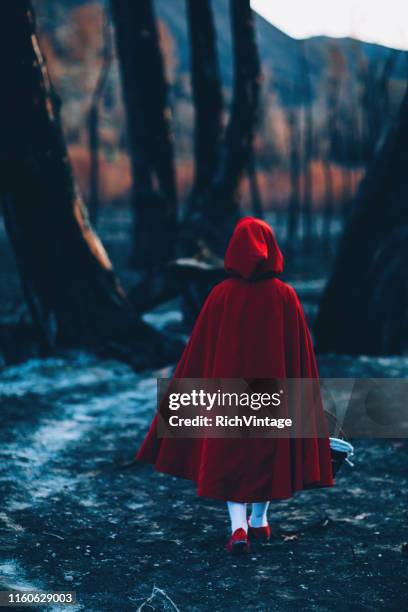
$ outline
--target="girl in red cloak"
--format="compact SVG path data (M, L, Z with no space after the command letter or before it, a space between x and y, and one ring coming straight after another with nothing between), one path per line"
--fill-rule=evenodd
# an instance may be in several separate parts
M263 221L250 217L238 221L225 256L224 265L230 277L213 288L203 307L175 372L174 378L317 378L318 374L311 339L302 309L294 289L277 278L283 269L283 257L270 227ZM249 548L248 535L255 539L269 539L270 531L266 514L270 501L288 498L295 492L306 488L331 486L333 482L329 438L292 439L288 438L241 439L233 438L202 438L186 439L157 437L157 414L137 455L137 459L154 464L156 470L195 481L198 495L227 501L231 522L232 535L226 547L229 552L246 552ZM247 503L252 503L252 513L247 521Z

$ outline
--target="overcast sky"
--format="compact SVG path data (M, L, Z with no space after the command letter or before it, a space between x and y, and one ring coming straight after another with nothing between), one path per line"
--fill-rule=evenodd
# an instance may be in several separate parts
M339 37L344 36L352 36L370 42L374 42L398 48L408 49L408 0L251 0L252 8L273 24L293 37L300 38L322 34Z

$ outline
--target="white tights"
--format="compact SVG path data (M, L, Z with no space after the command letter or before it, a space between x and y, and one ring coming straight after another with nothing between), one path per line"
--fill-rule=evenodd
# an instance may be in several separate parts
M236 530L240 528L244 529L247 533L247 503L227 502L228 509L231 523L231 527L232 533ZM249 520L251 527L260 527L268 525L267 518L267 511L270 502L258 502L256 503L252 503L252 512Z

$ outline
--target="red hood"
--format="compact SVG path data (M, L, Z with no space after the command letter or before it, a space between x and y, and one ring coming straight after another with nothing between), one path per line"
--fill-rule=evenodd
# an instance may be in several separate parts
M235 228L227 249L224 261L224 266L227 271L235 273L245 279L249 279L261 275L268 273L280 273L283 269L283 257L270 226L264 221L251 217L245 217L238 222Z

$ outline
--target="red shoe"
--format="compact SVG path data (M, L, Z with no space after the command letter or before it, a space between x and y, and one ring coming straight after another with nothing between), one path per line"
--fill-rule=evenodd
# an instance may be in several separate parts
M243 528L236 529L231 536L225 547L228 553L233 554L241 554L249 552L250 546L247 534Z
M271 536L271 533L270 526L268 525L256 528L251 526L248 517L248 535L253 539L259 541L263 541L265 542L269 540Z

